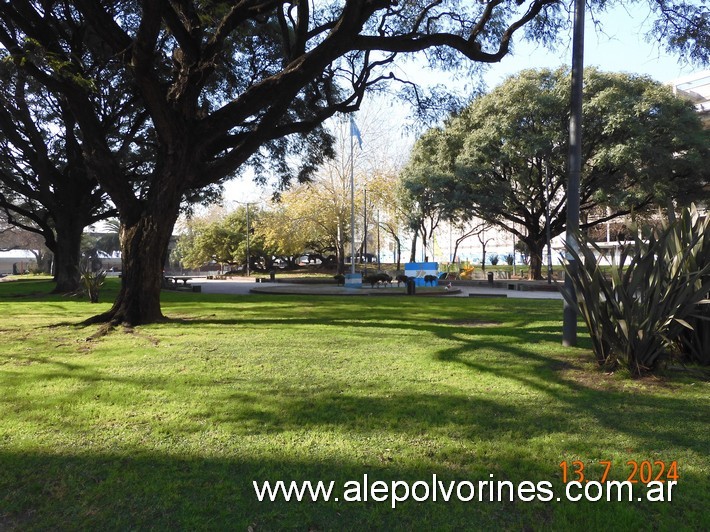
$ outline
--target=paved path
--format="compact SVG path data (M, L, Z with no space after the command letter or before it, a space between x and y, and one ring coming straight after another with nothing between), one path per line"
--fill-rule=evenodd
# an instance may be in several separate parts
M199 278L194 278L192 284L201 286L202 293L215 293L245 295L253 291L259 293L288 294L319 295L359 295L370 292L377 294L378 289L363 289L363 291L338 287L334 284L301 284L280 282L276 283L257 283L253 280L238 278L227 280L210 280ZM526 291L521 291L482 287L456 286L458 292L445 297L468 297L472 294L476 296L506 296L510 298L537 299L556 299L561 300L562 296L557 292L536 291L532 290ZM403 287L401 295L405 294Z

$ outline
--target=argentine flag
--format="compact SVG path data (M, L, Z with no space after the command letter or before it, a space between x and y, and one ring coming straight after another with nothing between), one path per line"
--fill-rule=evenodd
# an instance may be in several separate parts
M362 149L362 139L361 134L356 124L352 115L350 117L350 133L352 138L353 136L357 139L360 149Z

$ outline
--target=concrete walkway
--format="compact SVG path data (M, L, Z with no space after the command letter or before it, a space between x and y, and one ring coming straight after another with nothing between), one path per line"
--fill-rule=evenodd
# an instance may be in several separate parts
M358 289L339 287L334 284L305 284L281 282L269 283L258 283L250 279L236 278L228 280L209 280L201 278L196 278L190 283L194 286L201 286L202 293L214 293L244 295L251 293L307 295L368 295L381 296L401 294L406 295L405 287L397 289L395 284L393 289L377 288L373 289L369 287ZM499 288L480 286L454 286L448 295L443 289L439 292L442 297L502 297L528 299L555 299L562 300L562 296L557 292L530 290L511 290ZM433 295L431 287L425 290L417 289L417 296Z

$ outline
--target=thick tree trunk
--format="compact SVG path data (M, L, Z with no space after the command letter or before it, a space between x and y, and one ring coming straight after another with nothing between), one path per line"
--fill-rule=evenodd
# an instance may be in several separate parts
M169 242L178 211L177 207L167 211L162 209L149 215L145 214L132 224L121 223L121 244L123 265L122 272L122 285L118 296L113 306L107 313L91 318L88 322L110 322L116 324L122 323L131 326L156 322L163 319L160 302L160 295L163 282L163 271L168 249Z
M529 266L530 266L528 279L532 280L543 280L542 274L543 254L544 245L537 242L525 242L528 246L530 254L530 259Z
M56 218L55 278L56 284L54 292L61 293L74 292L80 288L80 276L81 240L84 226L82 222L78 220L74 213L68 213L67 219Z

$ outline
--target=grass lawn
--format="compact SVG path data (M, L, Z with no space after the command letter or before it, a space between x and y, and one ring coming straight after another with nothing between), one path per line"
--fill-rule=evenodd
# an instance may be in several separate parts
M492 529L709 530L710 384L680 373L637 381L596 371L585 336L577 350L560 347L561 302L468 298L229 296L168 292L164 294L165 323L100 334L99 327L78 326L79 321L109 307L48 294L52 284L41 280L0 284L0 530L78 529L393 530ZM661 465L677 461L679 478L670 502L637 501L646 489L636 486L632 502L566 502L560 462L567 461L571 480L580 460L588 479L599 480L605 469L600 460L612 461L608 480L625 480L633 471L627 461L650 461L655 476ZM471 481L476 489L473 501L438 501L375 502L370 491L367 501L345 502L349 480L363 483L366 474L369 482L431 481L434 474L447 490L451 481ZM258 502L252 481L335 481L331 502ZM478 481L550 482L555 496L549 501L478 501ZM107 302L116 291L116 280L109 280ZM470 495L468 484L457 484L464 499Z

